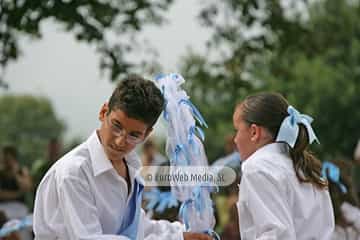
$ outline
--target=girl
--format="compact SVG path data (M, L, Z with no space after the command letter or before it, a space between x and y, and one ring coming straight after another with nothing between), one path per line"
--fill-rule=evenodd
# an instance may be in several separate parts
M317 139L310 125L312 120L309 116L301 114L291 106L287 102L281 95L272 93L261 93L247 98L236 107L233 119L234 126L237 132L234 140L243 162L242 167L243 174L241 179L238 206L241 239L246 240L264 239L291 240L330 239L334 228L334 217L330 198L327 188L327 181L321 178L321 163L311 154L307 150L308 145Z

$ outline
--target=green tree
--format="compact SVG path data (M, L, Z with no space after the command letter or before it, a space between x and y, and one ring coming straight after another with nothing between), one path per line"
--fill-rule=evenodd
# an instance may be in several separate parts
M18 39L23 36L28 36L37 39L41 38L41 34L40 25L46 20L51 19L64 26L64 30L72 32L75 36L77 40L83 41L96 46L101 57L100 66L103 70L109 71L112 80L134 68L134 66L144 64L141 62L135 63L127 58L127 54L132 51L139 50L142 46L136 43L134 36L146 25L151 24L159 24L163 22L162 13L167 10L173 0L135 0L131 1L125 0L0 0L0 65L3 69L11 60L16 60L21 50L18 43ZM116 37L116 42L109 39ZM5 86L4 82L1 83Z
M50 139L57 137L61 138L63 132L65 128L64 123L57 117L49 100L45 98L29 96L23 96L5 95L0 97L0 145L4 146L10 144L16 146L19 150L22 163L30 166L34 160L41 158L46 158L47 145Z
M357 23L360 16L360 7L359 2L335 1L325 1L314 4L309 10L309 20L307 24L307 33L302 36L303 41L308 43L306 47L294 49L290 51L274 51L263 63L264 68L257 69L267 69L262 75L260 70L256 74L266 80L263 88L279 91L288 97L289 101L315 118L314 125L322 142L318 148L324 157L329 156L345 156L352 157L353 150L360 135L360 128L358 124L360 120L360 113L357 109L360 103L360 70L360 27Z
M338 155L351 156L355 144L360 135L360 114L357 110L360 102L360 82L359 77L360 57L360 26L358 22L360 15L360 3L356 0L351 1L321 0L316 1L242 0L227 0L223 1L210 1L200 15L201 22L215 31L209 43L209 49L206 56L194 56L192 52L182 66L192 65L184 70L191 80L193 92L213 90L215 96L212 104L204 104L201 109L207 119L211 118L210 128L222 125L229 120L227 114L216 114L226 108L230 111L237 99L256 91L278 91L287 96L291 104L300 110L315 117L314 126L322 144L316 148L324 157ZM209 141L221 141L218 136L223 134L222 130L207 131ZM197 104L205 100L194 93L193 101ZM224 102L224 96L232 100ZM212 54L216 53L216 58L211 58ZM203 63L195 59L203 59ZM217 86L228 86L223 88Z

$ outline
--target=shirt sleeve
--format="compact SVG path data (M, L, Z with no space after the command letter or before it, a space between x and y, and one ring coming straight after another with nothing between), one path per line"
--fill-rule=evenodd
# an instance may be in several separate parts
M241 238L249 240L295 240L296 236L290 209L286 199L287 199L285 187L286 183L285 182L281 183L268 174L261 172L254 172L250 173L244 174L241 180L238 206L240 227Z
M183 240L183 235L184 229L183 225L179 222L171 222L164 220L152 220L148 218L145 214L143 210L142 209L142 213L144 221L144 240L163 240L161 239L168 240Z
M104 234L103 233L94 199L88 186L82 179L72 177L68 177L60 181L57 188L57 192L59 200L59 207L63 217L66 231L69 235L69 239L78 240L127 240L131 240L124 236Z

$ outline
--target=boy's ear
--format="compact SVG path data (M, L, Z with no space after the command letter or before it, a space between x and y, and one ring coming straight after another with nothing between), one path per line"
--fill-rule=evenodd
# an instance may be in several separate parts
M104 120L106 115L109 111L108 103L106 101L102 106L99 113L99 119L102 123Z

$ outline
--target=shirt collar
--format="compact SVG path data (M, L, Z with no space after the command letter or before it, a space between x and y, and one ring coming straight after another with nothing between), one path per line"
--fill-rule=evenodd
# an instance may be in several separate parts
M104 151L103 147L97 134L97 133L96 129L87 140L89 152L90 152L90 157L94 173L94 177L102 173L111 169L113 169L113 167L110 161L107 157Z
M263 161L267 161L268 157L269 159L269 154L282 154L288 157L284 158L286 159L284 163L280 163L281 159L276 159L276 161L273 160L275 159L270 159L275 165L275 162L279 164L290 166L292 163L291 161L288 161L289 155L289 148L287 144L285 143L280 142L276 142L274 143L266 144L254 152L249 158L244 161L243 160L242 169L248 164L251 164L252 160L257 159L263 159ZM265 156L267 157L262 157Z
M125 160L128 165L129 166L135 169L136 170L140 170L138 169L142 166L141 161L137 154L136 154L135 150L131 152L125 156Z
M96 130L95 130L88 139L87 142L93 169L94 173L94 176L97 176L102 173L111 169L113 169L113 165L112 165L110 160L107 157ZM131 152L125 156L125 160L130 167L134 168L134 170L138 170L141 166L141 162L139 158L136 153L133 151Z
M278 142L274 142L274 143L267 144L263 146L253 153L253 155L249 157L255 156L267 152L277 153L284 154L288 154L288 148L287 144Z

